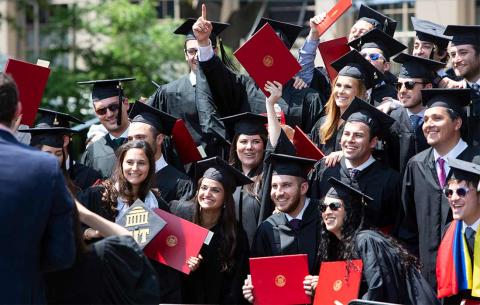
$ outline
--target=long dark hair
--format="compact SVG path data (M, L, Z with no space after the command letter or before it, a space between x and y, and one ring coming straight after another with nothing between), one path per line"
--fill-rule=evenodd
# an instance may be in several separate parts
M235 203L232 195L232 191L222 183L224 191L224 204L221 210L217 225L219 225L220 229L218 233L214 233L219 236L220 241L218 250L219 252L221 267L222 272L231 270L235 262L234 259L234 255L237 245L237 223L235 213ZM193 200L195 204L195 209L193 218L193 222L199 225L202 225L200 206L198 200L198 196L201 184L204 178L203 177L198 180L197 190Z
M113 173L110 179L105 180L102 184L105 189L102 195L102 201L107 204L110 212L115 216L116 216L118 212L116 209L118 196L125 200L128 205L132 204L137 198L143 200L144 200L149 191L151 191L153 183L155 171L155 162L153 150L147 142L143 140L135 140L133 141L129 141L118 148L116 153L117 157ZM149 165L148 173L146 178L140 185L137 196L133 192L133 186L125 179L123 172L123 163L126 153L131 149L141 149L146 155ZM118 184L118 190L114 185Z

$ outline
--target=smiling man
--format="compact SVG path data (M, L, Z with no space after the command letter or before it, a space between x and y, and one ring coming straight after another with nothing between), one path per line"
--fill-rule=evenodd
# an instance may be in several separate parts
M399 235L410 247L413 252L418 252L420 260L424 267L422 273L433 288L436 289L436 277L435 272L436 256L442 233L447 223L452 220L452 216L447 199L442 193L450 173L449 158L455 158L476 163L480 163L480 149L470 146L462 140L461 133L464 115L463 108L470 102L470 91L466 89L424 89L422 93L422 101L426 108L424 116L423 132L428 143L431 147L423 151L411 158L406 167L403 184L403 204L405 216L400 229Z

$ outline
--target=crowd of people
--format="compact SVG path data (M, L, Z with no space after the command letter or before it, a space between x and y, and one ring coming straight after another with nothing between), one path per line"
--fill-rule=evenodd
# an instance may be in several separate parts
M0 303L112 304L163 303L236 304L255 302L255 288L249 275L249 258L296 254L307 254L308 270L303 282L304 293L314 298L321 262L363 260L359 299L400 304L480 304L480 72L480 26L442 25L412 17L412 24L416 33L413 50L406 51L407 47L394 38L396 21L364 5L348 35L349 52L329 64L339 74L330 80L325 68L313 65L320 39L316 26L325 20L323 13L310 19L310 30L297 58L302 70L284 85L273 78L260 87L252 78L235 70L218 37L228 24L208 21L205 4L199 19L188 19L174 33L185 36L184 53L190 72L174 82L160 85L148 99L130 104L126 94L133 77L81 82L91 86L91 103L105 135L90 137L80 161L72 160L72 123L82 122L71 115L40 108L35 127L20 129L22 106L15 82L9 75L0 73L0 201L3 205L0 220L4 225L0 235L6 246L0 257ZM185 262L191 272L187 275L147 257L126 229L116 223L139 198L146 207L167 211L213 232L211 242L203 245L198 256L188 257ZM172 137L178 119L182 119L203 160L183 164L181 138ZM268 22L287 49L291 48L303 27L263 17L255 31ZM302 157L305 149L292 139L302 130L325 155L320 160ZM30 133L30 145L21 144L16 135ZM391 72L391 60L401 65L398 76Z

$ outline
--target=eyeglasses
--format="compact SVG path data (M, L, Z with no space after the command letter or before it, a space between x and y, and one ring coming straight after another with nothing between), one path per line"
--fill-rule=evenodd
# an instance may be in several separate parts
M378 53L371 53L369 54L361 53L362 56L367 59L368 58L373 61L376 61L382 58L384 58L382 54Z
M111 111L111 112L115 112L119 110L119 103L113 103L107 106L107 107L95 109L96 114L99 115L103 116L104 115L107 113L107 109Z
M465 197L470 190L470 189L462 187L455 190L450 189L448 188L444 189L444 192L447 198L451 198L454 192L460 197Z
M396 85L396 90L399 91L400 91L403 85L405 85L405 88L408 90L412 90L415 86L417 84L426 84L422 82L411 81L407 81L405 82L398 82L394 85Z
M198 50L197 48L188 48L190 49L186 49L185 52L189 55L193 56L197 54Z
M343 205L339 202L331 202L333 203L325 204L321 204L320 206L320 210L322 213L326 211L327 207L331 209L329 210L336 211Z

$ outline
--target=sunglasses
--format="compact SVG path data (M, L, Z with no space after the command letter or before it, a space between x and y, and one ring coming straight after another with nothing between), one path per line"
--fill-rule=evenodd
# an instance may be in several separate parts
M444 189L444 192L447 198L451 198L451 197L455 191L459 197L465 197L470 190L470 189L462 187L455 190L450 189L448 188Z
M400 91L403 85L404 85L407 90L412 90L415 86L417 84L426 84L422 82L411 81L407 81L405 82L398 82L395 84L397 91Z
M118 111L119 109L119 103L113 103L107 106L107 107L95 109L95 111L97 115L105 115L107 113L107 109L111 111L112 113Z
M320 210L322 213L326 211L327 207L331 209L329 210L336 211L343 205L339 202L331 202L333 203L325 204L321 204L320 206Z
M382 57L384 56L379 53L371 53L369 54L360 54L365 58L367 58L367 56L370 60L375 61L380 60L378 59L384 58Z

